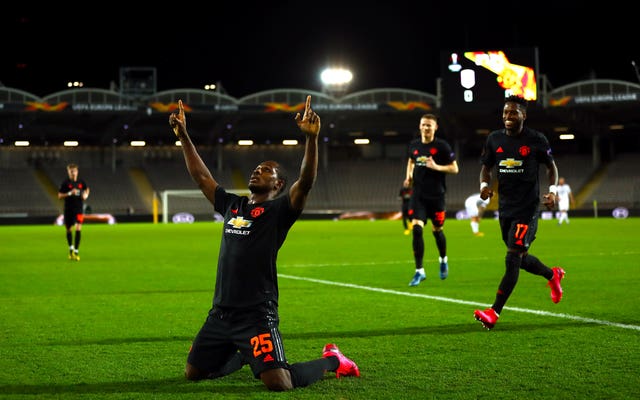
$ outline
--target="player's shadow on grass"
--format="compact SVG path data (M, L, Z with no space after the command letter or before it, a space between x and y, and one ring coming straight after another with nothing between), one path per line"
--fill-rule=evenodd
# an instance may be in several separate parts
M392 336L407 336L419 334L426 335L437 335L450 334L454 335L469 334L486 331L478 322L473 320L468 323L460 324L436 325L428 325L388 329L338 331L304 332L287 333L286 329L282 331L283 339L288 340L322 339L326 341L333 341L343 338L358 338ZM54 342L47 344L54 346L111 345L138 343L169 342L182 342L189 343L193 340L193 336L174 336L168 337L126 338L119 338L96 340L77 340L65 342ZM525 324L513 322L498 323L492 331L516 332L521 331L526 332L556 330L579 327L592 327L596 324L585 322L568 320L551 323L541 324Z
M468 323L460 324L434 325L429 325L387 329L340 331L308 332L304 333L300 332L289 334L285 331L282 332L284 340L312 339L338 340L342 338L360 338L386 336L408 336L421 334L424 335L438 335L449 334L453 335L470 334L486 331L479 322L473 320ZM515 322L507 322L503 324L498 323L493 331L507 331L514 332L521 331L526 332L554 330L560 330L578 327L592 327L596 324L568 320L566 321L542 324L523 324Z
M65 341L51 342L46 345L52 346L69 346L100 345L117 345L137 343L151 343L174 342L182 342L191 343L195 336L172 336L170 337L155 337L123 338L109 338L97 340L81 340Z
M128 393L148 394L157 393L175 393L175 395L193 393L203 393L213 396L217 394L224 395L239 394L245 396L251 396L257 393L268 393L264 385L249 372L248 374L237 373L229 376L214 380L206 380L198 382L191 382L183 378L177 378L124 382L84 383L64 384L0 385L0 393L12 395L44 395L67 394L90 395Z

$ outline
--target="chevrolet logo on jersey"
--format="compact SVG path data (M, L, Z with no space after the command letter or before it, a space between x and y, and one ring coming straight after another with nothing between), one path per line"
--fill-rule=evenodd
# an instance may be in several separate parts
M229 220L227 224L231 225L235 228L248 228L252 225L252 221L250 220L245 220L242 216L238 216Z
M415 163L416 165L425 166L426 166L426 163L429 156L421 156L416 158Z
M522 166L523 163L522 160L516 160L512 158L506 158L508 159L501 160L499 164L501 167L512 168Z

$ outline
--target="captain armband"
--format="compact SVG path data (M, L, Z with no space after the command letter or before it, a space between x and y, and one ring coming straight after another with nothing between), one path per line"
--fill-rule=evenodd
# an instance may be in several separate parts
M480 191L482 192L483 189L490 186L489 185L487 182L481 182L480 185Z

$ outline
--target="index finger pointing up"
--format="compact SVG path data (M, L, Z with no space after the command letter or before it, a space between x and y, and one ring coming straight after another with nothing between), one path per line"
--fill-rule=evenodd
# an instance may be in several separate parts
M305 110L306 115L308 113L311 111L311 97L309 94L306 99Z

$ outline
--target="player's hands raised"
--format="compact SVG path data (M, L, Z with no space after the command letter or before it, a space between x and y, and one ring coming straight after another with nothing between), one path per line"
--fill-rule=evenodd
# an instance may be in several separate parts
M169 119L169 123L173 130L175 135L180 139L181 135L186 133L186 118L183 105L182 100L178 100L178 111L170 114Z
M321 124L320 118L311 108L311 97L309 94L306 99L305 110L302 116L298 112L295 117L296 122L301 131L309 135L316 136L318 135L320 130Z

